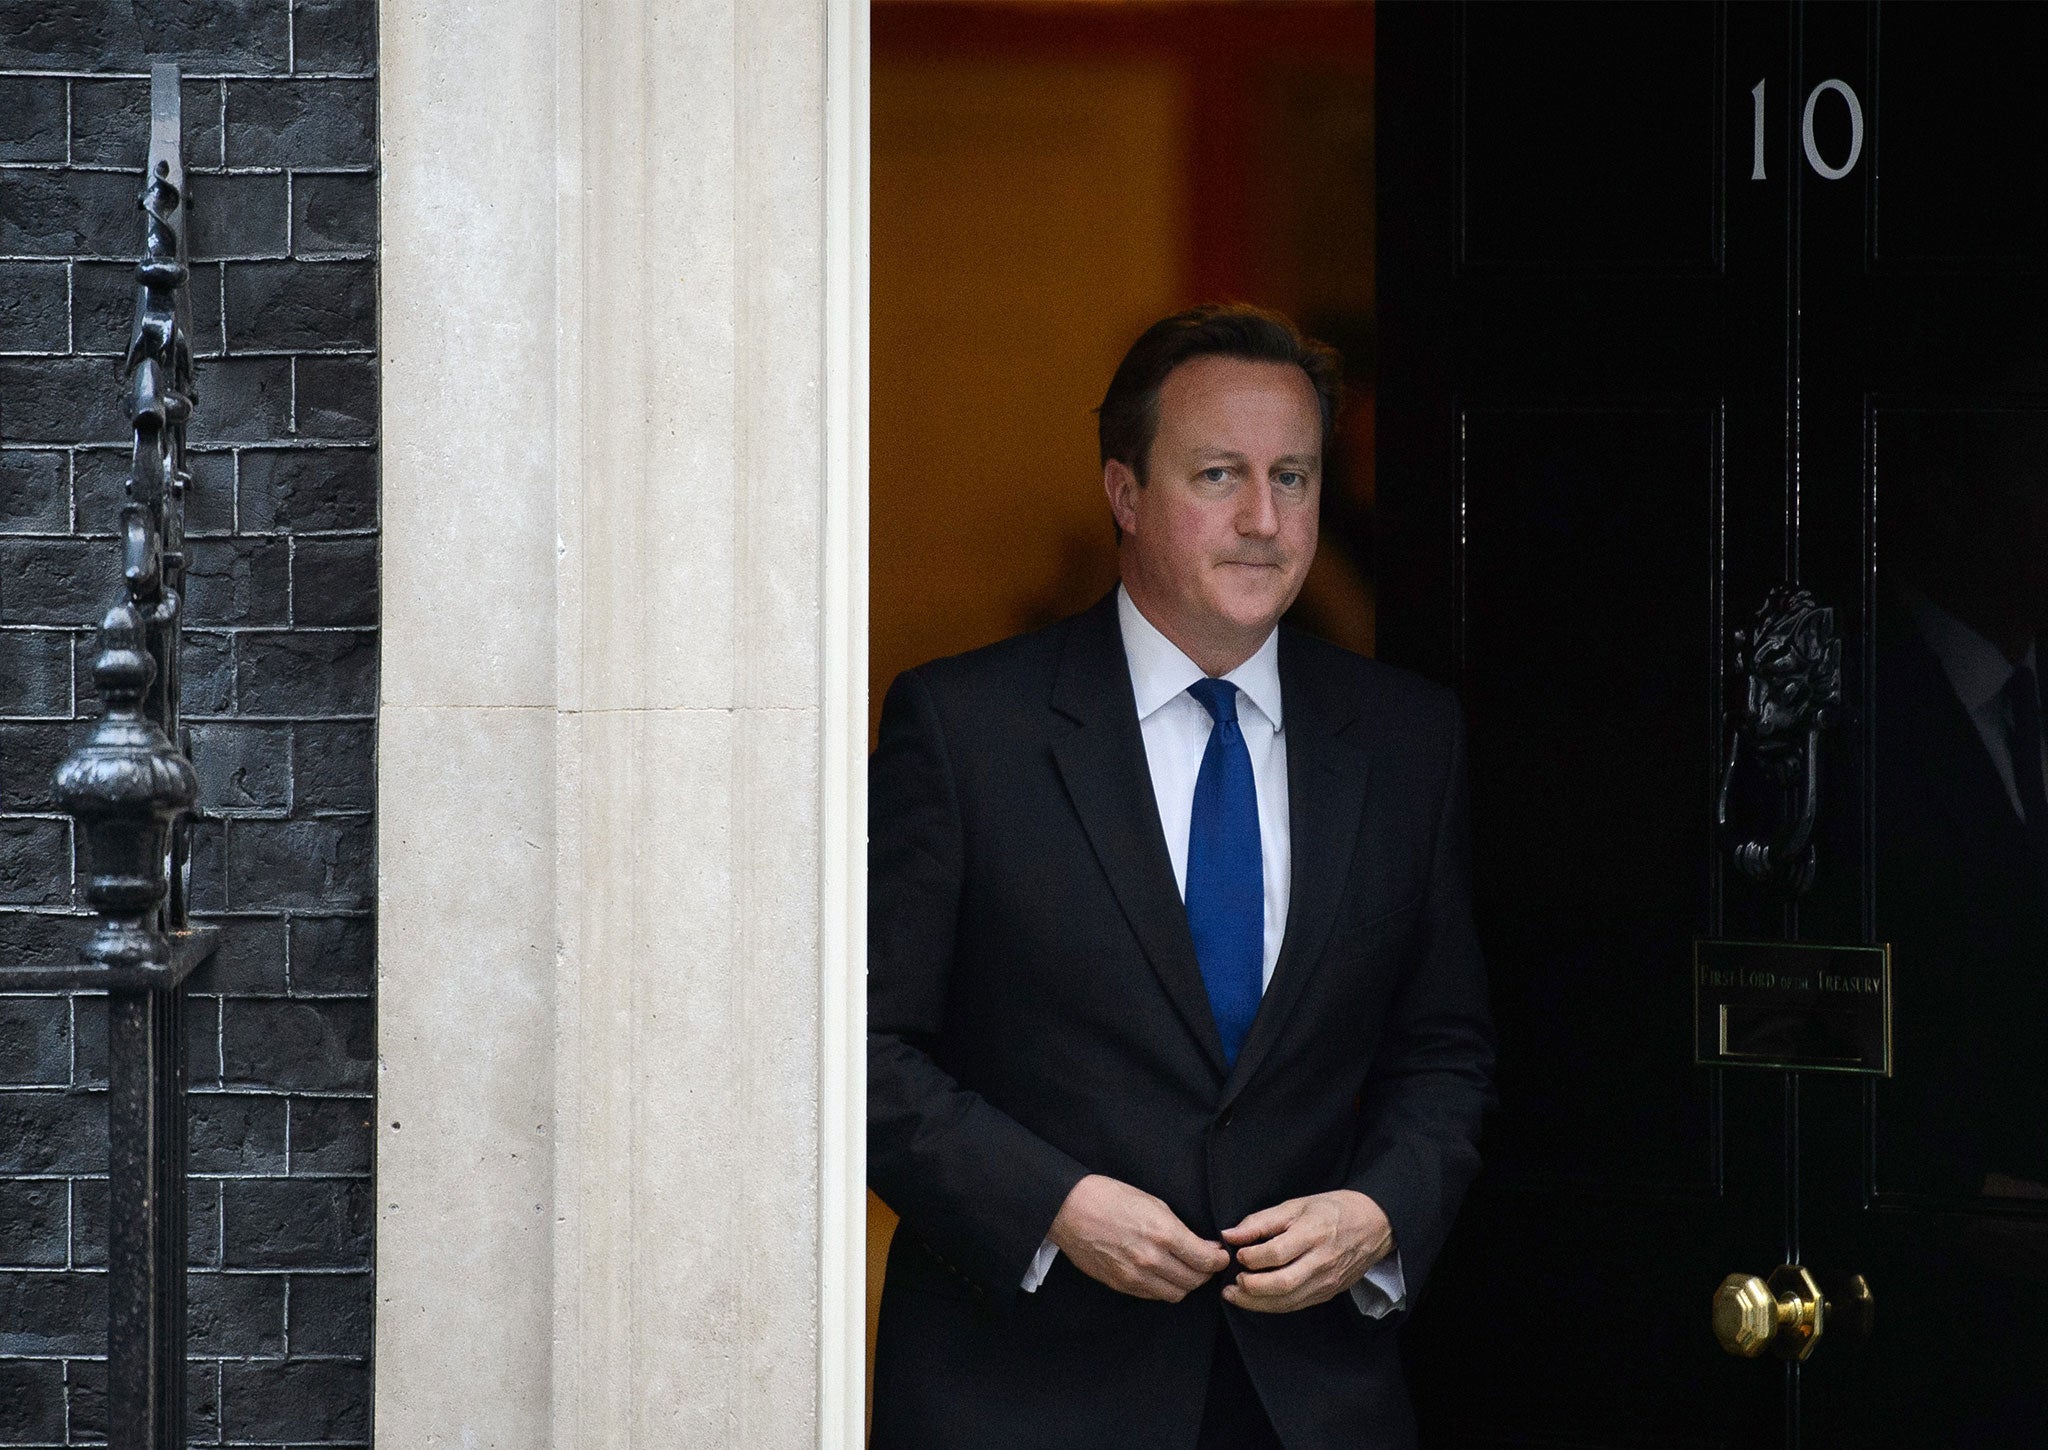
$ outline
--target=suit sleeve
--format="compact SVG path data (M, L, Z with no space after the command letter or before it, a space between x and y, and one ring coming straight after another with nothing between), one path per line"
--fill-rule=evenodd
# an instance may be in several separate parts
M1485 976L1471 914L1469 829L1463 715L1453 720L1448 774L1437 821L1425 908L1411 963L1366 1082L1361 1119L1363 1129L1347 1185L1373 1198L1388 1216L1411 1298L1423 1284L1479 1165L1477 1142L1481 1119L1492 1100L1493 1035L1486 1002Z
M1016 1293L1056 1214L1086 1169L957 1081L934 1060L933 1050L945 1023L965 874L966 845L959 795L938 710L924 680L913 670L899 677L885 699L877 748L870 762L868 1033L868 1157L870 1185L933 1250L991 1293Z

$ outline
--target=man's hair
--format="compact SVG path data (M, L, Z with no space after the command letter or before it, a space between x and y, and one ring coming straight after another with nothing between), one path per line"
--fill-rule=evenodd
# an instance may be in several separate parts
M1321 452L1328 457L1341 395L1341 357L1334 348L1305 335L1282 315L1242 303L1199 305L1153 323L1132 345L1117 368L1097 412L1101 463L1121 461L1144 483L1148 451L1157 433L1159 396L1169 373L1182 364L1207 355L1300 366L1316 391L1322 422Z

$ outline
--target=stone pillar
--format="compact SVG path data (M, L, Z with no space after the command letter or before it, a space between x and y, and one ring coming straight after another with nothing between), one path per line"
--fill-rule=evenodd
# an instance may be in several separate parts
M385 576L381 736L377 1434L385 1444L524 1447L857 1446L860 1423L860 860L864 813L864 8L846 0L509 0L487 7L387 3L383 9Z

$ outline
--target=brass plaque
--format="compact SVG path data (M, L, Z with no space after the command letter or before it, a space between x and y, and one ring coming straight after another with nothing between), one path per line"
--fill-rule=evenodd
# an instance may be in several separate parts
M1845 946L1696 939L1695 945L1696 1062L1707 1065L1891 1076L1890 946Z

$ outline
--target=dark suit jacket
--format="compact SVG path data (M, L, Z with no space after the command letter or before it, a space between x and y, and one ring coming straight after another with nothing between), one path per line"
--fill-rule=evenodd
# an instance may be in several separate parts
M879 1450L1190 1450L1222 1314L1288 1450L1409 1445L1414 1433L1389 1318L1370 1321L1344 1296L1294 1315L1253 1315L1222 1305L1219 1278L1177 1306L1122 1296L1081 1274L1063 1254L1035 1295L1019 1284L1069 1189L1088 1172L1107 1174L1156 1194L1203 1237L1289 1197L1348 1186L1373 1196L1391 1219L1412 1297L1426 1276L1478 1164L1475 1143L1492 1061L1482 972L1469 912L1462 723L1449 691L1286 629L1280 655L1290 793L1292 885L1284 947L1235 1069L1226 1071L1154 802L1112 595L1087 613L1030 635L904 673L888 693L870 774L869 1183L903 1217L887 1270L876 1364L873 1445Z

